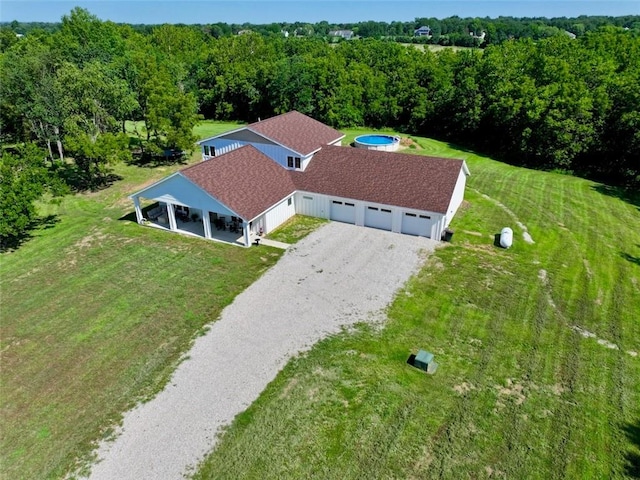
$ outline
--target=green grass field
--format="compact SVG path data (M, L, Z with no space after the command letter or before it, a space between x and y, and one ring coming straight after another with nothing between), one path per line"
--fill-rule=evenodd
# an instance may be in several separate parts
M248 478L487 478L550 479L620 478L637 476L640 456L640 357L634 356L640 349L640 212L638 206L618 199L597 184L573 177L512 167L427 139L413 137L424 154L465 158L472 172L464 205L451 227L455 230L452 243L438 250L390 307L388 324L382 331L363 325L357 331L328 338L299 359L292 360L255 403L235 420L195 478ZM441 367L430 377L406 364L407 357L421 348L434 352ZM515 244L509 251L494 247L494 235L509 224L514 230ZM521 222L536 243L523 242ZM348 131L344 144L367 130Z
M193 130L194 134L200 139L202 139L217 135L224 132L238 128L242 125L241 123L216 121L210 120L203 120L196 125ZM145 130L144 123L143 121L126 121L125 126L126 132L133 137L136 131L140 134L144 134Z
M453 223L453 241L437 251L389 307L387 325L381 330L365 325L323 341L306 354L291 361L254 404L229 427L218 446L196 474L196 478L610 478L637 477L640 454L640 359L632 354L640 351L640 205L617 198L615 190L573 177L512 167L427 139L412 136L418 147L413 153L466 158L471 171L465 202ZM124 218L134 210L126 196L179 167L144 168L120 165L115 172L124 178L101 192L67 197L59 204L42 204L42 215L51 215L50 227L39 230L17 251L0 256L2 370L0 450L2 478L62 478L105 435L128 407L160 390L194 338L241 291L277 260L282 252L266 247L243 249L140 227ZM434 352L441 368L429 377L405 363L420 347ZM514 228L514 246L508 251L494 247L494 236L506 224ZM202 139L238 125L207 122L195 130ZM344 144L370 129L348 130ZM535 243L524 243L519 223L527 228Z
M88 455L94 442L110 432L109 427L137 400L151 395L163 386L193 339L207 323L215 320L226 305L279 258L281 250L268 248L244 249L141 227L123 217L132 214L133 206L127 195L181 167L144 168L120 165L114 171L124 179L100 192L66 197L60 204L41 204L42 215L52 215L50 228L39 230L17 251L2 255L0 267L1 308L0 337L2 342L1 399L2 423L0 445L0 478L15 479L62 478L77 458Z
M273 240L291 244L296 242L303 238L327 222L326 219L312 217L301 215L295 215L272 232L266 235L266 238Z

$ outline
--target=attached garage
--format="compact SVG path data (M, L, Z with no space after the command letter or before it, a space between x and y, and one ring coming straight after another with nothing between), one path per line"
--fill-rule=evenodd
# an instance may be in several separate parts
M404 212L402 216L402 224L401 231L402 233L420 236L431 237L432 235L432 228L435 222L429 215L427 215L409 212Z
M392 230L392 210L388 208L373 206L365 206L364 223L365 226L386 230Z
M346 223L355 224L356 216L356 210L355 205L356 204L340 200L331 200L330 215L330 219Z
M205 219L212 214L241 218L246 232L268 232L296 213L399 233L439 239L463 201L468 169L463 160L429 157L337 146L345 135L298 112L290 112L200 142L204 149L204 159L215 158L189 167L131 196L139 223L145 223L139 197L156 200L172 206L183 205L201 212L200 216ZM203 221L206 239L211 237L209 222ZM171 230L177 230L177 221L169 219ZM248 238L243 243L250 246Z

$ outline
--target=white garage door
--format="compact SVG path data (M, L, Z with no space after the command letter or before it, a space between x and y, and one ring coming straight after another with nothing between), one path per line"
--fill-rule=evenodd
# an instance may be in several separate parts
M386 230L392 230L392 213L391 209L382 208L371 206L366 206L365 209L365 216L364 225L370 227Z
M331 220L354 224L355 222L355 204L341 201L337 200L333 200L331 203L330 216Z
M429 237L431 237L431 232L434 221L432 220L430 216L406 212L402 215L402 225L401 232L407 234Z

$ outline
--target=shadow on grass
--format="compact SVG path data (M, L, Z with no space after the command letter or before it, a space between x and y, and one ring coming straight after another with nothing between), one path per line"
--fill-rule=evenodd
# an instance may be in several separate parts
M168 154L160 155L153 155L146 153L143 154L134 152L131 160L127 162L127 164L145 168L155 168L163 166L180 165L187 165L189 156L182 153L169 152Z
M634 424L630 423L624 426L623 429L627 437L634 446L636 451L628 451L626 455L627 464L625 469L626 473L629 477L639 479L640 477L640 454L637 452L640 452L640 420Z
M624 252L620 252L620 256L624 259L639 266L640 266L640 256L634 256L628 253Z
M415 361L416 355L411 353L406 363L410 365L415 367Z
M99 191L111 187L115 182L124 179L119 175L108 172L88 178L86 173L73 164L69 163L56 165L55 172L69 188L76 192Z
M454 143L449 141L445 141L446 146L451 149L458 150L466 153L473 154L478 154L482 156L490 156L490 153L485 152L479 149L472 149L464 146L460 144Z
M136 214L134 209L134 211L131 211L127 214L117 219L120 221L128 221L132 222L137 223L137 218ZM146 215L148 211L153 209L157 207L159 205L159 201L154 203L146 206L142 208L143 217L148 218L148 216Z
M592 189L602 194L613 197L617 198L636 207L640 210L640 194L638 191L626 188L606 185L604 184L598 184L593 186L592 185Z
M137 218L135 212L136 211L133 211L119 218L118 219L118 220L123 221L128 221L132 222L137 223Z
M60 220L57 215L49 215L47 216L37 218L31 222L25 232L14 236L0 237L0 253L4 253L17 250L22 245L33 237L32 232L39 230L47 230L54 227Z
M493 245L497 247L502 248L502 245L500 244L501 234L499 233L495 234L494 235L494 241Z

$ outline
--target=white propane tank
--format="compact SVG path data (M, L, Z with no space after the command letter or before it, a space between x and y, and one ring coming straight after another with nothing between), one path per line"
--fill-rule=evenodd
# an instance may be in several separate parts
M507 227L506 227L501 230L500 239L500 245L504 248L508 248L512 246L513 240L513 232L511 228Z

